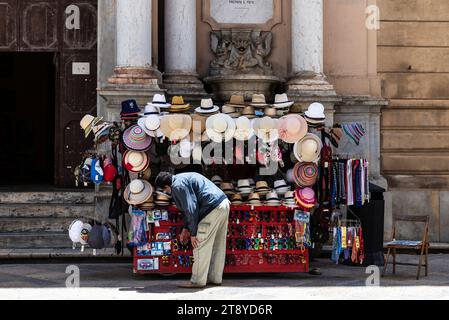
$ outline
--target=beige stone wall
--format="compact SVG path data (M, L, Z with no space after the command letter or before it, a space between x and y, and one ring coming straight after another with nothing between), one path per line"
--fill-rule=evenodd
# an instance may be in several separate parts
M382 21L378 39L378 67L382 80L382 95L390 100L390 106L384 110L382 124L382 167L384 175L388 177L391 187L448 189L449 185L449 163L448 159L449 141L449 0L379 0Z

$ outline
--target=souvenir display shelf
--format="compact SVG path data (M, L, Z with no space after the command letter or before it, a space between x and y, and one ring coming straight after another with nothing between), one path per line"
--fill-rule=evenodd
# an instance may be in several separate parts
M281 206L256 206L246 205L238 206L232 205L230 214L227 241L225 273L304 273L309 271L309 264L308 249L296 242L295 233L294 208ZM133 272L140 274L191 274L193 251L189 248L174 250L173 238L164 240L156 240L156 234L169 234L177 236L183 226L182 217L176 207L170 207L162 210L167 210L170 216L178 215L176 219L169 221L160 221L158 226L152 225L149 232L149 246L156 242L170 242L170 251L160 255L138 255L138 248L134 248ZM235 238L254 243L250 250L232 247L236 242ZM281 232L277 237L281 239L274 249L273 242L277 231ZM282 232L289 229L290 224L290 233ZM240 233L236 234L236 231L239 227ZM253 247L258 241L260 245ZM252 238L256 231L256 238ZM268 239L273 239L270 244Z

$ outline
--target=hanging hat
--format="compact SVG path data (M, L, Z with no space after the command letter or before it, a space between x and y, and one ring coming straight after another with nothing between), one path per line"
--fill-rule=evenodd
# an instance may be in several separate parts
M149 136L155 138L159 138L163 136L163 134L161 130L160 129L160 122L161 124L160 117L157 115L149 115L144 117L143 117L138 120L138 126Z
M101 161L98 159L93 159L92 162L91 177L91 181L96 184L98 185L102 183L104 179L104 172L101 166Z
M234 136L235 139L241 141L245 141L249 140L253 135L254 137L254 132L252 128L252 120L244 116L242 116L235 120L235 124L236 128Z
M224 105L227 106L238 108L243 108L246 104L245 105L245 100L243 95L232 95L229 102Z
M80 124L81 128L83 129L85 133L85 137L87 138L90 133L93 129L93 127L99 123L103 118L101 117L95 117L91 115L87 114L89 115L86 115L81 119Z
M225 114L226 114L233 118L239 118L237 117L241 116L241 111L237 111L235 107L234 106L224 105L222 108L222 113Z
M131 151L129 150L124 153L123 160L124 167L128 170L128 171L138 173L143 171L147 169L150 164L149 158L147 154L148 153L143 152Z
M167 102L165 95L161 94L155 94L153 97L152 102L148 104L159 108L164 108L166 109L170 107L171 105L172 104L168 103Z
M124 194L124 199L128 204L133 205L139 205L148 201L153 193L153 189L149 182L142 180L136 179L131 182L126 188Z
M325 109L323 105L324 104L318 103L317 102L311 104L308 109L305 113L306 118L313 120L324 121L325 119L325 115L324 111Z
M282 180L276 180L274 183L274 189L279 195L283 195L287 192L291 190L291 187L287 184L285 180L281 179Z
M348 124L344 124L343 123L342 128L344 132L350 139L352 141L357 145L361 144L360 143L360 140L363 138L366 133L365 129L363 128L362 124L358 123L350 123Z
M190 158L192 155L193 146L191 142L187 140L182 140L177 144L171 145L168 149L168 154L170 157L177 158L175 157L186 159Z
M302 189L297 189L295 192L295 199L298 205L304 208L305 209L310 209L314 207L316 205L317 201L315 194L315 192L310 188L306 188Z
M95 139L96 141L100 139L103 136L108 136L109 134L109 130L112 126L112 123L108 122L101 122L97 125L93 126L92 131L95 137Z
M308 127L307 123L305 119L299 115L295 114L291 114L281 118L279 121L279 138L285 142L293 144L299 141L305 137L308 131Z
M83 228L83 222L80 220L74 220L70 225L68 230L69 236L72 242L77 243L79 243L80 242L81 232Z
M279 136L278 131L278 119L274 119L269 117L264 117L260 119L255 119L253 122L253 129L255 133L259 138L265 142L273 142L277 140Z
M255 111L254 107L250 106L245 106L243 109L241 114L246 117L250 119L256 118Z
M234 205L242 205L244 203L243 200L242 195L238 193L233 195L232 195L230 199L231 203Z
M296 159L301 162L316 162L319 160L322 147L323 147L322 142L320 138L314 134L309 133L300 141L295 144L293 149Z
M233 139L235 131L236 126L234 120L230 116L223 114L218 114L211 116L207 119L206 124L206 132L209 138L213 141L217 143L224 141L228 141Z
M122 108L120 115L123 117L132 116L139 114L141 111L136 101L137 100L130 99L132 100L127 100L122 102L121 104Z
M137 125L133 125L124 131L123 136L123 142L126 148L130 150L137 151L147 151L151 147L153 139L145 133L142 128Z
M260 196L259 194L255 192L256 193L252 193L249 195L247 203L251 205L259 205L263 204L261 202Z
M222 178L219 176L217 175L213 177L212 176L211 180L216 186L220 186L221 182L222 182Z
M161 126L160 128L165 137L169 138L172 141L179 141L185 138L189 135L192 128L192 119L189 115L181 114L173 114L171 115L166 115L161 118Z
M118 173L117 169L113 164L112 160L108 157L104 160L103 166L104 176L104 181L107 182L113 182Z
M254 94L252 97L252 102L251 100L250 106L252 106L256 108L263 108L269 105L266 103L266 99L264 94Z
M235 190L233 184L231 183L226 182L222 182L220 185L220 188L227 196L235 194Z
M301 188L310 187L314 186L318 178L319 173L318 166L314 163L305 162L301 162L296 164L293 169L294 181L297 186Z
M182 96L174 96L172 99L171 107L169 108L169 112L175 113L180 112L185 112L189 111L190 107L190 104L186 104Z
M277 193L273 191L266 194L266 200L265 204L269 206L277 206L281 205L281 203Z
M195 112L202 114L208 114L215 113L219 111L219 107L215 105L214 104L212 99L202 99L201 102L201 106L195 109Z
M169 206L171 201L169 196L163 193L159 193L159 191L156 195L156 198L154 202L157 206L164 207Z
M290 108L294 103L294 101L290 101L286 93L282 94L279 94L275 95L275 101L273 105L274 108L279 109L277 108L281 109Z
M84 223L80 234L80 241L81 245L86 245L88 244L89 234L92 229L92 227L90 224L86 223Z

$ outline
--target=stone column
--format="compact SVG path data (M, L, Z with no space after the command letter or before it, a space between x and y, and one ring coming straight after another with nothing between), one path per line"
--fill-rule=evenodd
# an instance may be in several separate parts
M308 108L307 102L320 101L325 105L328 113L333 115L333 106L335 103L336 93L332 85L328 83L323 72L323 0L292 0L292 71L288 83L288 93L295 101L304 103L303 108Z
M164 85L170 95L183 95L192 98L199 98L205 94L204 88L202 82L198 79L197 68L197 47L196 30L197 22L196 1L176 0L165 0L165 62Z
M154 89L159 89L158 81L160 83L161 75L152 65L152 1L148 0L117 0L116 17L116 25L117 65L114 70L114 74L109 80L109 84L124 85L139 85Z

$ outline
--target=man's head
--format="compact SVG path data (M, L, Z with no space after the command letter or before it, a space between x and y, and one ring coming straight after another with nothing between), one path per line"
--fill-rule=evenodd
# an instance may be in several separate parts
M173 175L171 173L167 172L162 172L156 177L155 184L156 188L159 189L168 194L171 194L172 179Z

